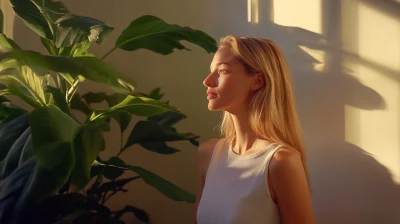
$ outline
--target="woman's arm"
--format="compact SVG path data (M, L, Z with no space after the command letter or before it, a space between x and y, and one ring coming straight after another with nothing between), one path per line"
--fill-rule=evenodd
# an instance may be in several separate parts
M278 205L282 219L282 224L314 224L315 222L310 196L310 191L305 171L302 162L300 154L297 151L284 148L280 148L274 155L270 163L269 172L274 197Z

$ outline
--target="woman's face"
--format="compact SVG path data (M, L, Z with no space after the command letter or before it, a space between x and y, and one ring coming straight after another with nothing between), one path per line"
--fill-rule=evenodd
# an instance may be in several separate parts
M208 109L212 111L227 111L234 114L247 108L250 93L254 85L255 76L249 75L244 66L234 55L229 46L221 46L214 56L210 68L211 72L202 83L207 87Z

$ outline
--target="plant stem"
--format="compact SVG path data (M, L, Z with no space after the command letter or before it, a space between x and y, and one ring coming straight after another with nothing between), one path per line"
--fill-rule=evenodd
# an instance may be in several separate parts
M77 78L74 82L70 89L68 91L66 95L66 99L68 104L69 104L78 87L80 82L81 82L79 78Z
M44 10L44 0L41 1L42 6L38 5L35 1L31 1L40 11L41 14L45 17L46 21L47 22L51 32L53 36L53 40L54 40L55 32L51 21L48 15Z
M105 59L105 58L115 50L118 48L116 47L113 48L102 57L101 60Z
M116 156L117 157L119 157L122 152L122 150L120 150Z
M101 202L101 205L104 205L105 201L107 200L106 197L108 193L108 191L107 191L103 194Z

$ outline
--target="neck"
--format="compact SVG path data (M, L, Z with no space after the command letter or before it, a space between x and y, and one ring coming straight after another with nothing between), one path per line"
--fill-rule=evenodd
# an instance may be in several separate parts
M236 134L236 138L232 147L238 149L236 153L243 154L252 147L258 137L255 134L251 129L248 117L247 109L245 109L241 111L233 114L231 114L233 121L235 129Z

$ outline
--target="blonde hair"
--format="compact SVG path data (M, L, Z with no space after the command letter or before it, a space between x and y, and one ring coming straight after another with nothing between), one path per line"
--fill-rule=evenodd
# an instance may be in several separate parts
M280 48L271 40L261 38L239 37L228 35L220 39L219 46L229 46L239 61L243 63L248 73L252 74L259 73L264 74L265 83L253 96L249 104L249 119L250 125L257 137L265 140L283 145L285 147L296 150L300 153L305 171L308 177L307 172L304 149L301 137L301 131L300 124L295 107L295 103L290 72ZM228 142L234 142L236 137L235 129L230 112L224 112L220 128L221 133Z

